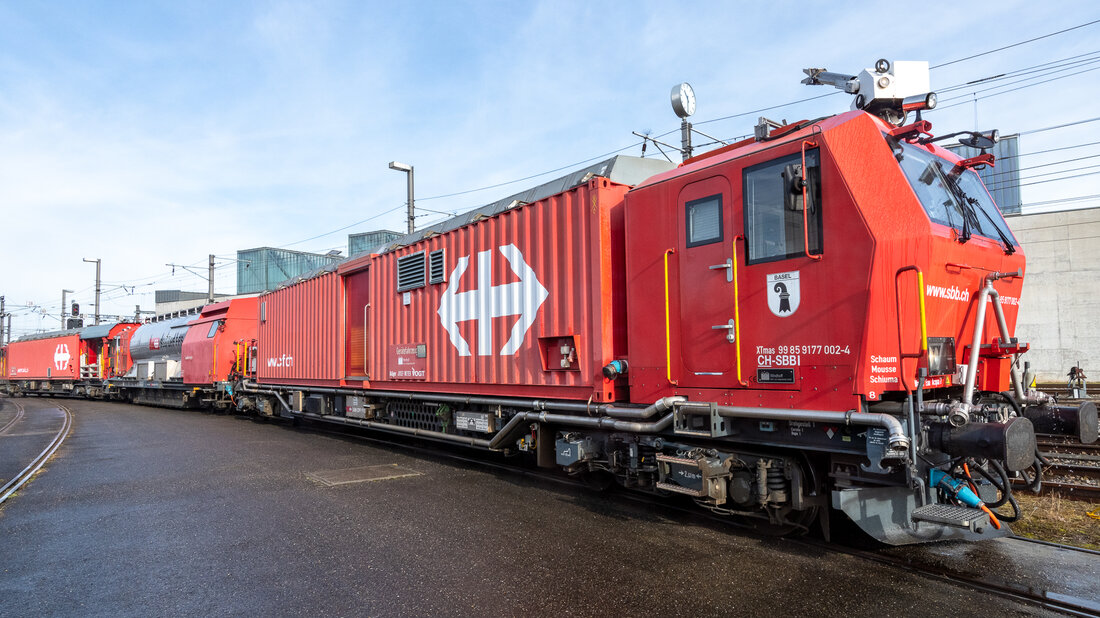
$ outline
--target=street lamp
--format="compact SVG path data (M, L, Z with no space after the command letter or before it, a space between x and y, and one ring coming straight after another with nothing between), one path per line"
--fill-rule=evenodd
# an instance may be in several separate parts
M61 315L61 329L66 331L67 327L66 326L67 322L66 318L67 308L66 301L67 303L67 294L73 293L73 290L63 289L62 292Z
M395 161L391 161L388 165L390 169L401 171L407 173L407 188L408 222L408 233L412 234L415 228L414 219L414 170L413 166Z

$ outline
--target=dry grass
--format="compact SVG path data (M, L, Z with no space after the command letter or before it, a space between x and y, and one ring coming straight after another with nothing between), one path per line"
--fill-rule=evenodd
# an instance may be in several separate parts
M1046 541L1100 550L1100 520L1089 515L1091 513L1100 518L1100 502L1094 501L1069 499L1053 494L1037 496L1021 491L1013 492L1020 504L1022 515L1019 521L1011 524L1013 532L1018 535ZM1007 506L998 510L1011 511Z

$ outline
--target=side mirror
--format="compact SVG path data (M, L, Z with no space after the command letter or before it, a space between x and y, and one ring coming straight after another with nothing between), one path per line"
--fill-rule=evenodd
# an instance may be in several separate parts
M782 173L783 183L784 205L786 210L791 211L803 211L803 185L804 183L801 163L793 163L785 166L784 170Z

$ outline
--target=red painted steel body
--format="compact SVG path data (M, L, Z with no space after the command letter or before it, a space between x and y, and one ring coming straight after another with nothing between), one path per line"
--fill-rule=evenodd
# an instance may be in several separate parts
M9 344L7 358L8 378L13 380L24 379L59 381L74 381L79 380L82 350L81 341L77 330L69 333L35 339L14 341Z
M920 317L915 274L897 276L899 269L914 265L923 272L928 335L955 338L957 362L965 363L975 312L972 304L987 272L1023 269L1023 251L1007 256L996 241L978 236L959 244L954 229L929 220L883 137L892 128L871 115L851 111L766 143L752 141L697 158L631 189L599 177L577 188L384 254L360 257L329 273L264 296L267 322L259 325L259 382L304 385L647 403L672 394L727 405L848 410L912 386L916 360L901 361L904 353L920 350ZM820 154L823 250L755 263L746 259L745 170L787 156L804 158L807 147ZM688 247L684 212L687 202L720 194L722 242ZM397 261L423 252L426 272L431 253L442 251L443 279L398 292ZM768 281L786 273L798 277L802 304L782 318L768 308ZM1014 330L1022 277L996 282L1009 330ZM984 361L977 385L982 390L1005 390L1008 372L995 361ZM600 368L615 358L630 360L629 380L605 381ZM793 384L760 381L758 370L793 370ZM999 336L994 312L987 311L982 342L988 344ZM958 158L937 146L921 147L952 162ZM734 344L726 337L736 313L740 319Z
M264 384L295 384L319 386L341 386L344 375L343 343L344 339L343 278L333 271L259 297L259 315L257 353L257 381Z
M199 317L188 323L189 328L183 342L182 366L184 384L203 385L227 381L230 374L237 368L239 346L241 342L249 343L257 338L258 305L257 298L237 298L205 306Z
M773 141L753 143L693 162L644 182L626 196L626 224L631 400L645 403L671 394L732 405L839 410L859 408L861 396L875 402L887 391L905 390L899 377L915 375L915 361L909 360L899 375L899 323L906 353L919 349L920 321L915 275L900 277L900 304L894 297L897 270L913 264L923 270L926 286L955 287L973 300L987 272L1023 269L1023 251L1007 256L997 241L975 236L964 245L954 239L955 230L929 220L909 185L882 134L891 128L870 115L851 111ZM746 259L743 178L746 168L800 152L802 140L812 140L821 153L823 253L819 261L804 254L750 265ZM975 313L971 303L935 297L926 291L928 336L955 337L958 363L965 363L964 346L969 344ZM723 195L723 243L686 247L684 209L687 201L716 193ZM801 286L801 306L782 318L768 309L768 283L784 273L794 273ZM1014 330L1022 278L996 282L1010 331ZM670 249L669 333L654 332L665 319L664 253ZM793 384L761 383L757 370L793 369ZM723 331L711 328L733 319L738 304L740 339L730 344ZM982 343L990 343L999 335L994 314L988 311ZM739 282L726 281L726 269L709 267L735 260ZM1008 372L984 376L980 380L1003 387ZM958 159L938 146L923 148L951 161ZM740 358L742 386L738 381L737 354Z
M346 288L349 317L367 311L366 362L371 388L572 399L604 402L626 399L623 381L609 382L600 374L603 365L626 354L624 265L623 256L623 197L628 188L598 177L581 186L376 257L365 271L348 275ZM399 293L396 277L398 260L417 252L444 251L444 280ZM369 285L369 309L364 304L363 284Z
M136 323L119 323L112 326L107 336L101 339L84 339L84 344L91 348L101 360L97 378L106 379L124 376L133 364L129 354L129 340L140 325Z

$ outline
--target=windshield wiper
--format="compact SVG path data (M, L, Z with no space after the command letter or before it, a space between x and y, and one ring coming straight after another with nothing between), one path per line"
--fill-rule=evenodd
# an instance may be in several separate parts
M993 226L1005 247L1005 252L1007 256L1013 254L1016 250L1010 239L1006 235L997 224L990 214L985 209L981 207L978 200L969 196L966 196L967 201L987 218Z
M981 229L981 226L977 219L977 211L981 212L994 228L1005 247L1005 251L1008 256L1015 252L1015 248L1012 243L996 223L990 214L983 208L978 200L968 195L958 181L959 179L957 175L949 173L945 175L953 192L959 198L964 209L964 223L968 216L973 219L974 226Z
M962 217L962 223L961 228L958 232L958 236L957 241L963 244L968 242L972 235L971 227L981 228L977 220L976 214L972 211L972 207L968 201L966 195L952 177L943 171L942 164L937 161L935 167L939 175L960 208ZM944 203L950 213L950 203Z

